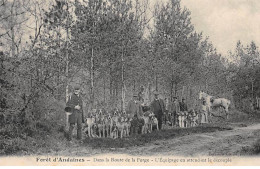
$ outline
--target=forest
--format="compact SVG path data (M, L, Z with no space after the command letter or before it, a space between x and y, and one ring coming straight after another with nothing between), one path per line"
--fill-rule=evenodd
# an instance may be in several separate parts
M0 0L0 83L1 87L0 102L0 154L6 154L27 149L29 144L41 144L33 141L29 143L27 139L34 139L45 134L62 130L64 123L64 109L66 98L76 84L80 85L84 101L84 113L96 108L103 108L110 110L115 108L124 109L134 93L139 91L142 85L149 91L149 100L153 99L152 92L156 90L160 92L160 97L171 99L176 95L179 99L186 98L189 107L198 107L198 93L201 89L214 96L227 98L231 100L232 108L246 112L255 111L259 106L260 86L260 57L259 48L254 41L248 44L237 41L235 48L226 55L220 54L203 32L196 32L191 20L191 12L186 8L181 6L181 0L170 0L166 3L159 3L150 9L148 0L8 0Z

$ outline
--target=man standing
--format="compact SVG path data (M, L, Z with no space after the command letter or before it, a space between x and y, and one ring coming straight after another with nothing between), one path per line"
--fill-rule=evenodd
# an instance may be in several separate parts
M75 123L77 123L77 139L81 140L82 138L82 123L84 123L84 118L83 105L82 98L80 94L80 88L79 86L75 86L74 88L74 92L69 98L66 106L70 108L72 113L73 114L69 115L69 121L70 125L69 130L68 140L71 141L72 137L72 133L75 126Z
M209 107L207 105L205 99L204 101L203 99L202 104L200 108L200 124L205 124L209 122L208 117L209 111Z
M171 117L172 126L176 126L178 124L177 120L178 122L178 118L177 114L178 115L180 111L180 107L179 103L177 99L177 97L173 97L173 100L171 104L169 104L169 108L168 108L169 110L169 114L170 112L172 116Z
M141 105L145 104L144 103L144 89L145 91L144 86L141 86L140 91L138 94L138 99Z
M143 115L142 107L141 106L140 101L138 101L138 96L139 95L135 94L133 95L133 99L128 102L128 105L126 109L126 113L131 115L130 116L130 117L134 117L135 114L139 120Z
M187 117L187 114L188 110L187 105L184 98L182 98L182 102L179 103L180 107L179 122L179 126L181 127L185 127L186 126L185 122Z
M187 105L185 100L183 97L182 102L180 102L180 111L183 112L188 111Z
M160 131L162 129L162 125L163 115L165 111L165 105L163 100L159 98L159 94L156 90L154 93L155 98L151 104L150 107L151 107L151 111L155 114L155 118L156 117L158 121L158 126Z
M140 132L143 124L143 120L142 115L143 117L143 112L142 107L139 101L138 100L138 94L134 94L133 97L133 99L129 101L129 102L126 109L126 113L129 114L132 119L133 119L131 123L132 123L131 128L131 133L133 133L135 131Z

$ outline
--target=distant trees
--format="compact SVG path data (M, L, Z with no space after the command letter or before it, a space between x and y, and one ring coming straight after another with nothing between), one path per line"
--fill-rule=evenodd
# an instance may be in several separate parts
M204 58L206 58L208 44L207 40L203 40L202 33L198 33L194 31L194 27L191 23L191 18L189 10L185 8L183 10L180 5L180 0L172 0L165 4L166 5L157 6L154 14L155 16L155 21L154 30L151 35L152 53L151 57L153 58L154 67L153 69L155 73L156 88L160 90L164 91L164 96L171 98L174 96L185 97L188 95L184 95L184 91L186 88L186 93L190 91L193 86L202 84L201 81L203 76L201 70L202 63ZM192 102L190 96L188 101ZM158 82L160 86L158 86Z
M238 42L234 53L230 53L230 55L234 60L230 63L229 68L231 71L233 75L231 81L232 82L230 87L233 89L233 95L237 103L237 108L238 106L243 104L240 103L245 99L250 99L250 103L254 103L255 105L256 99L257 96L259 99L260 93L260 87L259 89L260 81L260 64L259 60L260 60L259 50L255 43L253 41L248 45L245 48L239 40Z
M134 92L138 91L141 85L149 88L150 93L154 90L159 90L163 97L171 98L175 96L187 98L189 103L193 106L199 90L204 90L213 95L230 98L234 97L236 101L246 98L254 99L259 94L259 50L254 42L245 47L238 41L235 51L230 53L231 62L226 60L202 34L195 31L191 21L191 15L189 10L181 7L180 0L170 0L164 4L157 5L153 13L153 18L147 18L148 1L130 0L100 0L78 1L57 0L49 2L30 0L1 1L0 8L1 17L0 40L2 45L1 62L1 106L6 111L8 106L13 104L17 106L9 106L10 110L29 112L40 99L51 97L64 101L69 92L70 87L77 83L82 84L84 99L89 109L102 106L111 109L117 107L123 109ZM152 19L154 24L148 24Z

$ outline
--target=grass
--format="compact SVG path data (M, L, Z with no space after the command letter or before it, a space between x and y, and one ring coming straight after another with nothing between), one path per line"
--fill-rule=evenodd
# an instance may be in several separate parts
M260 155L260 139L258 139L252 146L242 147L241 152L240 150L240 155Z
M12 126L9 130L7 125L4 130L0 130L0 156L11 155L17 155L42 154L46 154L54 152L58 152L64 149L68 143L64 135L64 130L61 126L54 123L47 122L41 121L33 127L24 128L22 132L16 133ZM87 138L83 140L83 144L80 144L80 146L85 146L89 147L93 149L108 149L125 148L129 148L137 146L142 146L149 143L159 140L171 139L187 135L228 130L231 130L230 123L238 123L245 126L251 123L259 121L260 117L260 113L244 113L236 110L232 110L232 118L228 121L222 120L221 118L219 119L220 123L212 124L190 128L181 128L167 129L159 131L155 131L151 133L147 134L133 136L126 138L121 139L101 138ZM260 139L255 144L250 146L244 147L241 153L248 154L259 154L260 144Z
M190 128L179 128L163 130L159 131L155 131L151 133L133 136L126 138L113 139L109 138L88 138L84 140L84 144L93 148L126 148L136 146L141 146L147 143L149 143L153 141L160 140L170 139L187 135L196 134L200 133L213 132L226 130L230 130L233 128L226 126L216 126L208 125L206 126L201 126Z

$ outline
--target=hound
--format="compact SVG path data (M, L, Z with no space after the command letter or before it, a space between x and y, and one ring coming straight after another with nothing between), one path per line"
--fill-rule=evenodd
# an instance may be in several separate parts
M103 133L103 137L105 137L105 127L104 118L101 114L97 119L97 124L99 136L100 138Z
M112 124L112 119L110 114L109 113L106 117L105 115L104 122L105 130L107 134L107 137L110 137L112 125L113 123Z
M117 128L116 123L113 123L112 127L111 128L111 138L116 139L118 138L118 126Z
M131 121L131 117L130 119L129 115L126 115L124 123L124 125L126 129L126 136L129 136L130 134Z
M125 129L124 121L124 117L120 117L116 123L116 125L118 128L118 130L120 134L120 138L123 138L124 133Z
M95 118L94 115L93 117L91 113L90 117L86 118L86 123L88 135L90 137L94 137L94 134L93 127L95 123Z
M142 117L144 121L144 125L142 127L142 134L145 134L149 132L150 131L151 131L149 127L149 125L151 122L150 121L150 117L148 116L152 113L150 112L145 112L144 116Z
M158 124L158 120L155 116L154 113L151 113L150 116L150 125L151 123L150 127L150 131L152 131L152 127L155 125L157 130L159 130Z

